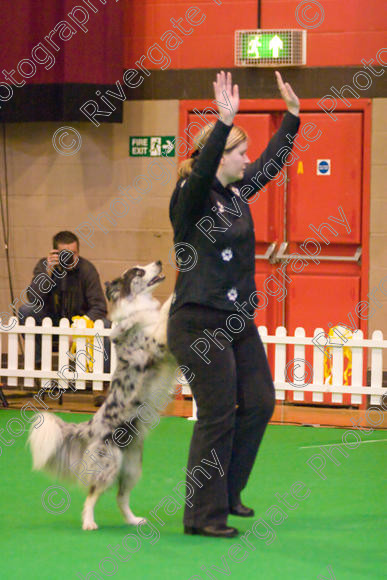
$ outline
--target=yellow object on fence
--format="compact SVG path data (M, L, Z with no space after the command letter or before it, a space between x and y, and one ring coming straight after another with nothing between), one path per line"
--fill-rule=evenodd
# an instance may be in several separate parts
M92 337L86 337L86 352L87 352L86 367L87 372L93 372L93 363L94 359L93 355L94 345L94 341ZM75 326L75 320L86 320L86 328L94 328L94 323L87 315L81 316L77 315L72 317L73 322L71 326L73 329ZM76 353L76 338L85 338L85 337L81 335L76 335L78 336L73 336L73 340L71 348L71 353L74 354Z
M328 336L333 339L331 341L337 343L339 339L343 341L343 354L344 358L343 365L343 385L349 385L352 374L352 350L347 346L345 346L347 340L353 338L352 332L348 329L340 325L338 325L329 329ZM332 384L332 358L328 355L332 355L333 348L328 346L327 351L327 356L324 356L324 384Z

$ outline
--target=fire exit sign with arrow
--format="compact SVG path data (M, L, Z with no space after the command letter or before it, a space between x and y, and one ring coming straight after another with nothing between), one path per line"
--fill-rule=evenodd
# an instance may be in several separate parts
M298 66L306 64L306 30L296 30L292 29L280 30L269 30L257 29L255 30L237 30L235 33L235 62L236 66L259 66L263 67L274 66Z

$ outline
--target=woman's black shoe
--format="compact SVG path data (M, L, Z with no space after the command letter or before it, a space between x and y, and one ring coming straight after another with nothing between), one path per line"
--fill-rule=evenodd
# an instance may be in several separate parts
M229 527L224 524L219 524L217 525L211 525L205 526L201 528L186 526L184 526L184 533L191 535L199 535L223 538L231 538L235 537L239 533L237 529L233 527Z
M237 516L244 517L253 517L254 515L254 510L251 508L249 508L240 503L230 508L230 514Z

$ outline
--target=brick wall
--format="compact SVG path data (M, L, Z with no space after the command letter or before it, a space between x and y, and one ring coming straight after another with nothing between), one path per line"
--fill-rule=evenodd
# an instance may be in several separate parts
M370 211L370 267L369 286L370 290L379 285L381 279L387 276L387 169L386 153L387 149L387 99L373 99L371 158L371 188ZM382 306L377 310L369 322L369 333L376 329L382 329L386 337L387 329L387 296L379 291L375 294ZM387 281L384 286L387 292ZM387 368L387 361L383 368Z

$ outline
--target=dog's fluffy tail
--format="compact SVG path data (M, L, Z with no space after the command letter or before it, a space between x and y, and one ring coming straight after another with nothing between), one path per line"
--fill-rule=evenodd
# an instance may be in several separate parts
M34 470L43 470L62 478L76 480L75 474L71 467L80 462L87 444L87 438L86 433L87 423L82 423L78 424L65 422L53 414L45 412L43 414L44 422L40 425L34 428L34 422L31 426L28 440L31 450Z

